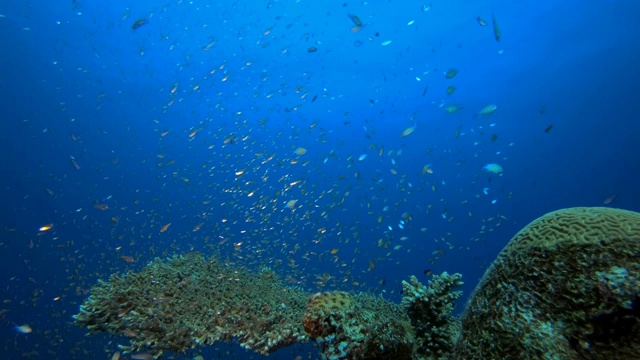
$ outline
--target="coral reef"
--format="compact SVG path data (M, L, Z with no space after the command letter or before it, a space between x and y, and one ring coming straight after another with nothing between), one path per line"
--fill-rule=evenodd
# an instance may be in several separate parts
M570 208L549 213L535 220L516 234L489 268L472 295L462 317L462 331L456 349L456 357L462 359L621 359L636 358L640 350L640 213L608 208Z
M379 297L363 293L357 294L335 291L310 295L299 289L285 287L269 269L255 274L240 268L221 264L215 257L207 259L198 254L187 256L175 256L166 260L155 259L138 273L129 272L123 275L113 274L108 281L99 281L91 290L91 296L81 305L80 312L74 316L76 324L87 328L89 333L106 332L128 336L131 345L119 345L125 352L148 351L158 358L167 351L180 352L198 346L237 339L243 347L264 355L295 342L318 341L324 359L412 359L416 353L426 353L425 349L416 350L416 345L429 346L424 340L416 340L410 316L419 316L420 337L443 340L443 328L447 334L454 328L445 323L454 320L450 315L453 303L460 293L445 294L459 283L459 275L435 277L430 283L435 289L424 287L414 278L411 285L416 292L412 295L406 289L406 296L416 298L403 305L391 303ZM423 325L427 321L433 321L437 326Z
M302 316L307 302L308 294L298 289L284 287L272 271L267 269L255 275L241 268L223 265L214 258L208 260L197 254L188 256L174 256L166 261L154 260L138 273L128 272L122 276L112 275L108 281L101 281L91 289L91 295L82 305L80 311L74 318L76 323L87 328L90 333L105 331L116 334L124 334L129 338L131 345L119 347L126 351L150 350L157 358L165 351L179 352L204 344L211 344L236 338L243 347L265 354L298 341L307 341L302 324Z
M462 291L454 291L453 289L463 284L461 274L449 274L445 272L435 276L428 282L428 286L421 284L415 276L410 277L410 282L402 281L403 293L402 304L406 309L415 333L416 341L414 359L445 359L452 355L453 347L460 332L459 323L454 317L452 313L457 299L462 295Z
M517 233L494 261L474 291L460 320L451 315L461 291L453 290L462 284L460 274L434 276L425 287L415 276L404 282L402 304L394 304L370 294L335 291L310 295L300 289L284 286L271 270L266 269L256 274L235 265L223 264L214 257L207 259L198 254L153 261L138 273L116 274L94 286L75 318L76 323L87 328L89 333L108 332L127 336L132 344L120 347L126 352L145 350L158 357L167 351L181 352L197 346L235 339L245 348L264 354L297 342L318 341L324 359L633 359L640 350L640 213L607 208L572 208L552 212L537 219Z
M378 297L366 294L353 295L343 292L336 291L314 294L309 299L303 321L304 327L310 338L319 342L323 357L327 359L412 359L413 333L407 313L398 305L390 303Z

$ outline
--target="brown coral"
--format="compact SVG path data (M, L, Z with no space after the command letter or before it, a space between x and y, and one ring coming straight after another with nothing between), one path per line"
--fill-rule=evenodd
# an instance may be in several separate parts
M543 358L572 359L578 358L603 359L633 358L640 350L640 223L640 213L608 208L570 208L549 213L535 220L516 234L487 271L474 292L462 317L463 331L457 345L457 356L464 359L499 358L537 359Z
M387 302L380 298L365 294L353 295L345 292L335 291L315 294L309 298L303 321L304 328L310 338L318 341L321 345L323 357L331 359L411 359L413 345L413 334L408 317L401 307Z
M182 352L199 345L212 344L237 338L242 346L264 355L288 345L307 340L301 322L305 304L308 295L299 289L285 287L271 270L264 270L257 275L244 269L227 267L214 257L207 259L197 253L186 256L175 256L167 260L156 259L138 273L129 272L123 275L114 274L108 281L101 281L91 289L92 295L81 306L80 313L74 316L76 324L87 328L91 333L104 331L127 334L132 345L121 347L126 351L148 350L158 357L166 351Z
M337 327L329 321L329 317L340 318L336 320L358 319L359 313L355 306L353 296L347 293L339 291L334 292L316 293L309 298L303 321L303 325L305 330L312 340L321 337L325 337L335 332Z

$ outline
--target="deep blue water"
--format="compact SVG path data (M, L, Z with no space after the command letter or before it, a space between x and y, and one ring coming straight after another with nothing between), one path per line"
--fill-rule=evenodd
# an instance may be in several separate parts
M426 282L425 272L462 272L467 296L499 251L520 228L548 211L576 206L613 206L640 212L639 172L640 104L640 5L635 1L370 1L127 1L113 2L7 0L0 5L0 93L2 160L2 236L0 243L2 318L0 333L2 359L64 359L109 358L123 338L88 336L70 321L93 284L115 272L140 269L153 258L194 251L218 255L254 269L271 266L291 283L316 291L337 289L381 293L391 301L399 301L400 282L414 273ZM201 353L207 358L260 358L233 344L219 344L177 357L190 358ZM317 351L309 344L282 349L271 358L317 357ZM498 107L490 116L473 116L490 103ZM485 171L483 166L494 163L504 168L500 175ZM33 333L18 334L15 325L30 324ZM349 14L358 16L364 24L356 33ZM501 38L495 41L491 14L500 26ZM134 31L132 25L141 18L148 22ZM459 72L451 79L444 76L451 68ZM132 256L134 263L123 262L121 255ZM459 106L454 114L444 110L451 105ZM53 223L51 230L40 232L38 228ZM478 15L489 24L481 27Z

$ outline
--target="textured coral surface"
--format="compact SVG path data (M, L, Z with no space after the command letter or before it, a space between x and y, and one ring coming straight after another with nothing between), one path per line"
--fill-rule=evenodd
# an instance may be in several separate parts
M640 352L640 307L638 301L640 293L640 214L611 208L570 208L549 213L535 220L516 234L487 271L472 295L462 318L463 331L457 346L457 357L467 359L511 358L518 359L624 359L637 357Z
M309 336L320 343L322 355L328 359L411 359L414 344L413 333L408 316L403 307L386 301L380 298L367 294L352 295L348 293L339 291L319 293L310 296L304 316L304 327Z
M80 313L74 316L76 323L87 328L91 333L104 331L126 335L132 344L121 347L126 351L149 350L158 357L165 351L182 351L203 344L211 344L236 338L243 347L265 354L298 341L307 341L302 325L302 315L309 295L299 289L284 287L271 270L265 270L255 275L238 267L231 267L220 263L215 258L207 259L196 253L189 256L176 256L167 260L154 260L138 273L129 272L123 275L112 275L109 281L101 281L92 288L92 294L81 307Z

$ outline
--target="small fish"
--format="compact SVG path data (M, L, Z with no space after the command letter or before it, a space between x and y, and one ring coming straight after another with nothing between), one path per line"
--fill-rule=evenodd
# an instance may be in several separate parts
M132 30L136 30L142 26L147 24L149 22L145 19L137 19L132 25Z
M335 248L331 250L331 254L334 255L338 253L339 251L339 249L337 248Z
M366 159L367 155L368 154L363 154L359 156L358 161L362 161Z
M119 257L121 258L121 259L127 263L131 263L135 262L135 260L134 258L130 256L123 255Z
M131 359L136 360L151 360L155 357L154 356L148 353L139 353L137 354L133 354L131 355Z
M501 38L501 32L496 19L494 15L492 14L493 29L494 35L495 38L497 42L500 42Z
M483 116L487 116L492 114L497 110L497 106L493 104L491 104L486 106L477 113L473 115L475 116L473 117Z
M463 109L463 107L456 105L449 105L444 108L447 113L452 114L456 113Z
M41 226L39 229L40 232L44 232L50 230L53 226L53 224L46 224L48 225Z
M166 224L161 227L160 232L161 233L163 233L167 231L171 224L171 222L170 222Z
M99 203L96 201L93 206L94 208L99 210L104 211L109 209L109 205L107 204L103 204Z
M454 68L451 68L445 73L445 77L448 79L450 79L454 77L458 74L458 70Z
M390 44L391 44L392 41L390 40L385 40L387 41L383 41L381 44L382 46L386 46Z
M307 150L306 149L302 147L299 147L293 152L297 155L303 155L307 153Z
M476 19L477 23L481 26L487 26L487 22L482 18L479 15Z
M401 134L402 137L405 137L409 135L414 132L416 125L414 125L405 129Z
M307 51L308 53L312 53L317 52L318 49L316 47L312 46L308 48Z
M553 126L554 125L549 124L551 125L546 126L544 130L545 133L549 133L552 130Z
M291 200L287 201L286 205L285 206L286 208L293 209L298 201L296 198L295 200Z
M424 165L422 170L422 174L432 174L433 172L432 167L431 169L431 164L426 164L428 165Z
M499 164L493 163L492 163L485 165L483 168L483 170L496 174L500 174L503 173L503 169Z
M32 329L28 324L23 324L25 325L15 326L14 328L16 331L22 334L27 334L32 333L33 330Z
M451 95L455 93L456 87L454 86L448 86L446 89L446 93L447 95Z
M611 196L606 198L603 202L604 205L606 205L610 204L616 200L617 199L617 195L613 195Z
M71 156L70 159L73 166L76 170L80 170L80 166L78 162L77 162L73 156Z
M347 14L356 27L362 28L363 26L363 24L361 20L358 16L350 14Z

